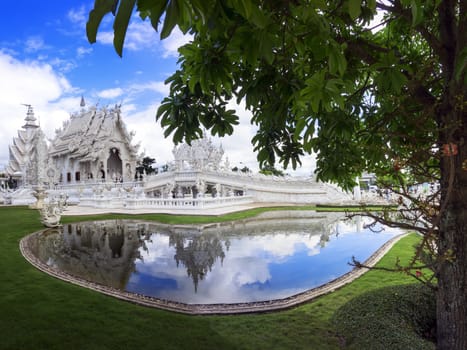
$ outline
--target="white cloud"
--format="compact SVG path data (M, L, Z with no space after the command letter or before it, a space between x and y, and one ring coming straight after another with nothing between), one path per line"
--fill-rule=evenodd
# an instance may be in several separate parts
M113 44L113 32L109 31L98 31L96 40L98 43L105 44Z
M171 134L168 138L164 138L164 131L160 125L160 123L155 120L158 104L150 105L143 109L137 108L132 104L128 105L124 103L122 107L123 117L128 129L136 132L135 137L135 142L140 142L141 146L139 150L147 155L155 158L158 165L162 165L173 160L172 150L174 147ZM253 172L258 170L256 156L251 145L251 139L255 132L255 127L248 122L250 118L249 113L243 110L239 110L241 124L235 127L233 135L221 138L209 136L213 139L214 144L223 146L224 152L223 162L228 158L231 167L238 166L242 167L247 165ZM156 92L164 93L165 86L161 85L162 83L154 82L138 86L138 88L144 87L148 89L153 88Z
M20 61L5 53L0 52L0 95L0 106L2 126L0 130L0 169L8 163L8 146L23 124L26 116L26 108L21 104L31 104L34 108L35 114L48 137L53 136L54 128L60 126L62 121L68 118L67 105L63 104L61 98L67 93L74 92L68 80L53 70L52 66L36 61Z
M192 35L186 34L185 35L180 31L178 27L175 27L170 36L166 39L162 40L162 46L164 50L163 56L164 58L171 57L179 57L178 51L178 47L179 48L187 43L192 39Z
M162 291L162 298L187 301L189 297L191 303L238 302L247 300L252 297L261 300L266 294L254 287L255 284L274 283L275 279L280 279L280 273L273 270L272 265L285 263L293 256L302 252L309 256L319 255L321 251L321 232L326 232L327 219L322 221L322 225L315 219L306 220L297 224L297 221L278 224L262 220L260 229L257 223L250 222L232 223L231 229L236 233L224 236L229 242L228 251L224 245L225 256L221 261L217 259L204 278L198 285L197 293L193 295L193 282L186 272L186 267L183 263L177 264L173 258L175 254L174 247L169 245L169 238L163 234L153 234L150 241L146 241L147 251L141 251L146 266L137 263L137 269L140 273L162 278L168 278L176 281L178 288ZM297 287L289 286L293 289L282 290L274 288L265 291L268 298L280 298L298 293L303 286ZM261 232L265 234L253 234L247 237L238 234L237 230L252 233ZM217 233L222 235L226 233L221 229ZM209 229L205 229L204 233L208 235ZM284 226L288 227L285 231L280 228ZM328 227L332 230L334 223ZM314 228L319 223L318 229Z
M163 165L174 160L173 159L172 150L174 146L170 137L166 139L163 135L163 131L159 123L156 123L155 116L158 106L159 105L154 105L146 106L146 108L137 110L133 105L127 105L123 104L122 109L123 119L126 124L129 131L135 131L134 143L140 143L140 151L156 159L157 165Z
M87 19L87 13L85 9L84 5L77 9L73 9L69 10L67 14L67 18L73 23L77 24L84 27L86 23Z
M70 60L61 59L57 57L53 58L49 58L45 56L41 58L41 61L47 61L48 63L49 64L57 69L61 72L65 73L69 72L77 67L77 65L74 61Z
M97 96L104 99L114 99L122 95L124 91L123 90L122 88L112 88L104 90L103 90L98 93Z
M171 134L168 138L164 138L164 131L160 125L155 119L156 114L159 104L155 104L148 106L144 109L138 108L133 104L128 104L124 103L122 107L124 119L129 129L136 131L135 141L141 143L140 151L156 159L158 165L162 165L173 160L172 150L174 147ZM214 144L221 146L224 150L224 155L223 162L228 158L231 167L237 166L240 167L246 166L255 172L258 170L258 164L251 144L251 140L256 131L256 126L251 125L250 120L251 114L244 109L242 105L235 105L233 104L228 107L236 110L240 118L240 124L234 127L234 131L233 135L221 138L212 136L208 133L209 137L213 139ZM151 82L144 84L136 84L131 86L128 90L135 92L140 92L151 90L159 93L165 96L168 94L168 87L161 82Z
M158 41L158 37L156 33L153 28L148 21L142 21L139 19L136 21L132 21L129 26L126 34L125 41L125 48L131 50L145 50L154 46L154 44Z
M65 77L57 72L58 67L62 72L65 61L61 62L51 61L47 64L36 61L20 61L5 53L0 51L0 107L2 112L1 117L4 122L0 131L0 168L8 162L8 146L23 124L26 110L21 104L25 103L33 105L36 115L40 118L41 126L49 138L54 137L54 130L60 127L63 121L69 118L69 114L78 109L81 92L74 88ZM123 117L129 129L136 132L135 141L141 144L140 151L149 156L154 157L159 165L173 161L172 150L174 146L171 137L165 139L161 125L154 120L158 106L157 97L151 99L156 102L150 105L138 103L143 94L147 92L154 93L158 96L167 96L169 87L159 80L120 87L109 88L95 93L94 96L103 99L107 99L114 103L117 98L123 99ZM245 110L243 105L232 104L228 108L235 108L240 118L240 125L235 126L233 135L222 138L213 137L214 143L223 147L224 151L224 162L227 157L231 166L248 167L255 172L259 169L251 141L256 132L257 127L250 124L251 114ZM304 165L300 171L293 174L309 175L314 167L313 158L305 158Z
M37 36L33 36L28 38L25 43L25 51L28 52L36 52L46 47L43 39L41 37Z
M83 47L81 46L76 49L77 56L80 58L86 55L91 53L93 51L92 47Z
M233 134L219 139L222 144L225 151L225 156L227 156L232 167L236 166L241 168L246 166L255 172L259 170L257 155L253 150L252 140L258 130L258 126L252 124L251 119L252 115L250 111L246 110L244 102L237 104L231 100L228 105L228 109L235 109L239 118L239 125L235 126ZM314 155L305 155L301 159L303 165L294 170L290 166L284 171L281 164L276 164L276 168L281 170L285 173L295 176L303 176L307 177L311 175L315 169L316 163Z
M193 36L188 34L184 35L176 26L169 37L161 41L158 32L156 32L149 21L142 21L138 16L134 16L128 27L126 34L124 45L124 50L136 51L145 50L151 50L162 49L162 57L166 58L173 57L178 57L178 48L189 42ZM114 36L113 32L110 27L110 22L108 23L102 23L97 34L97 42L106 45L112 45Z
M151 91L155 92L164 96L168 95L170 90L170 86L165 84L164 82L156 81L151 81L153 82L148 82L140 84L132 84L129 88L130 92L135 93L141 93L147 91Z
M131 22L127 30L125 38L124 46L124 50L136 51L143 50L147 50L153 48L158 41L158 37L157 34L152 27L148 21L142 21L138 18ZM106 29L106 26L101 25L100 29L97 34L97 39L96 37L98 43L112 45L113 43L114 34L112 30Z

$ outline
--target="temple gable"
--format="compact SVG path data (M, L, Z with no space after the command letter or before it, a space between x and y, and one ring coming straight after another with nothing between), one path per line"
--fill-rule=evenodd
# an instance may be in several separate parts
M91 107L86 111L83 107L79 113L73 115L63 129L58 131L50 151L50 155L57 169L62 169L61 178L63 182L74 182L86 179L100 179L108 181L133 181L138 147L131 144L131 136L126 131L126 127L122 120L120 106L111 109Z

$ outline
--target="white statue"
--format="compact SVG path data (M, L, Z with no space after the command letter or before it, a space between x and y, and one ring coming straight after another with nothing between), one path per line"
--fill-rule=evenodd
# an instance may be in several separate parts
M60 204L56 202L51 202L53 203L48 203L43 205L43 207L39 210L41 217L41 223L45 226L51 228L57 227L61 226L60 221L62 213L62 209L60 208Z

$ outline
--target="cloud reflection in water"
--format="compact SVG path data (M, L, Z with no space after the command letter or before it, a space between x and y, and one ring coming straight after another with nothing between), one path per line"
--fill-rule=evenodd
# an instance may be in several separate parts
M34 253L39 259L71 274L95 282L137 293L184 303L231 303L260 301L284 298L321 285L351 270L348 264L353 256L364 261L384 243L400 232L393 229L375 233L362 228L367 219L361 218L343 222L338 214L324 214L307 211L276 211L266 213L254 218L227 223L196 226L171 225L130 220L112 220L65 225L63 229L44 233L38 240Z

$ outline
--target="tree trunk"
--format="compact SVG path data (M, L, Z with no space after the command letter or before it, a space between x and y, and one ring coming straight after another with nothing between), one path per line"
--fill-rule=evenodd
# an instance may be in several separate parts
M466 257L467 245L467 210L464 205L464 208L456 213L455 210L448 210L446 221L451 221L456 222L455 227L441 229L440 242L442 240L443 250L447 255L451 249L454 255L453 261L446 261L442 263L439 270L437 300L437 348L440 350L463 350L467 349L467 324L466 320L467 310L467 285L466 281L467 277L467 261Z
M453 108L444 115L444 134L441 138L444 142L440 146L452 144L443 153L441 168L441 186L442 190L441 201L441 206L446 203L445 209L441 213L442 217L438 245L440 255L442 259L437 269L438 284L437 299L437 350L467 350L467 211L467 115L458 104L450 104ZM463 91L459 96L463 99Z

